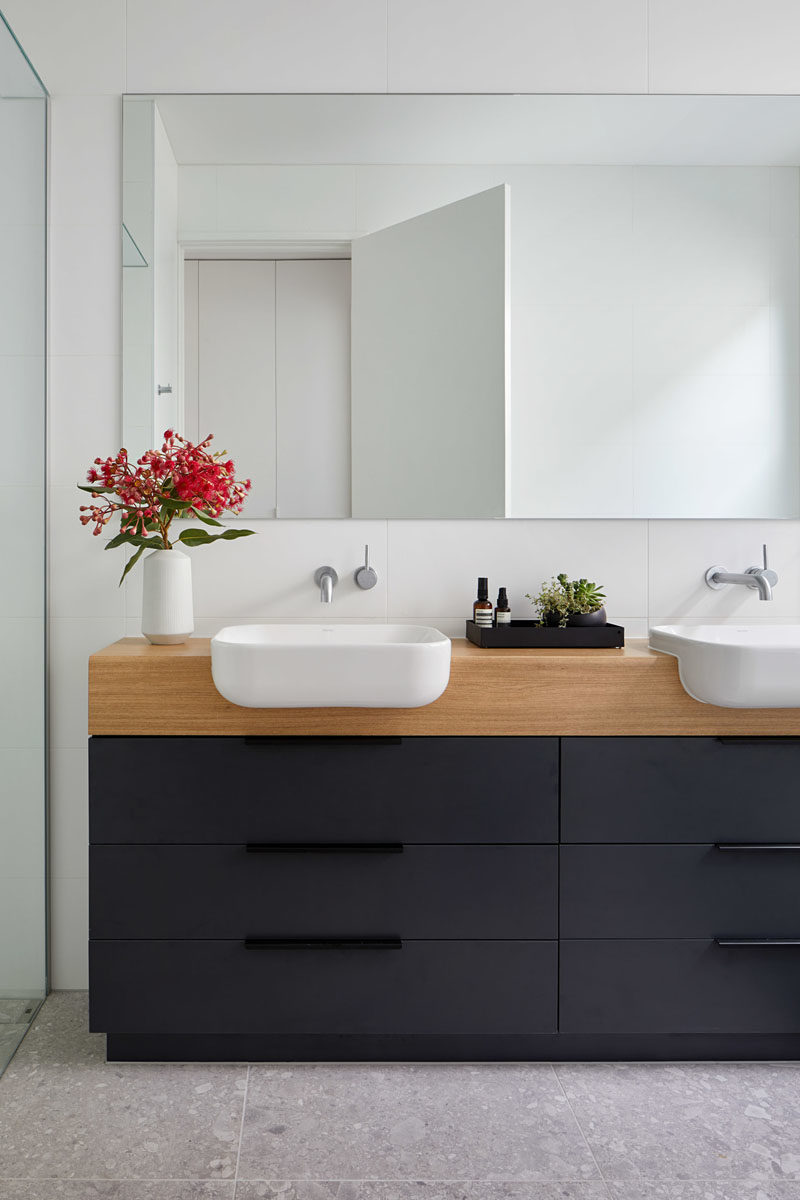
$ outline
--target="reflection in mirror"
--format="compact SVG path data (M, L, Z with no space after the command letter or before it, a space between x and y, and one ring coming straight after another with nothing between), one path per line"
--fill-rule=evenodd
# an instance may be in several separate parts
M481 517L794 517L800 515L798 309L800 302L800 100L793 97L360 96L126 96L124 107L124 220L148 267L123 271L125 439L139 452L171 424L200 436L212 430L256 483L247 516Z

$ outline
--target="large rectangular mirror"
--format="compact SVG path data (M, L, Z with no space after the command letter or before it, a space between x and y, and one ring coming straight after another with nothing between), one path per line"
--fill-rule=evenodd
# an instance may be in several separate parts
M124 98L123 379L125 445L139 453L171 425L195 438L213 431L255 484L246 517L677 517L786 518L800 516L800 97L161 95Z

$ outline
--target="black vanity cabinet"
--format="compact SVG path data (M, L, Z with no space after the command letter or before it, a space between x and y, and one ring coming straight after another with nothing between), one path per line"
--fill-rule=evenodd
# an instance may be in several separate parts
M799 1057L800 1041L800 740L782 739L646 738L376 738L91 738L90 980L92 1029L107 1032L109 1059L463 1059Z
M525 738L263 739L205 738L95 738L91 739L90 982L92 1028L108 1032L110 1058L232 1058L465 1057L557 1029L558 945L558 740Z
M560 1033L601 1040L637 1036L668 1056L680 1057L681 1035L710 1055L756 1057L785 1050L792 1058L798 1053L800 1026L800 741L793 739L571 738L562 742L561 771L560 923Z

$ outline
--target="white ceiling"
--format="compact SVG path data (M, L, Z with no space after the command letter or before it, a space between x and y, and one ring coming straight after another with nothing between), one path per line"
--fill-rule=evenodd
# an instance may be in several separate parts
M800 97L789 96L393 95L160 95L155 98L179 164L310 163L478 163L726 165L800 165Z

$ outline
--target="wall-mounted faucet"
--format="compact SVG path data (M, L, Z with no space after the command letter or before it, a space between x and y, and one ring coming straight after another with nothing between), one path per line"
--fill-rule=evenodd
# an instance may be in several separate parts
M334 568L326 565L318 568L314 576L314 581L320 588L320 602L330 604L333 597L333 590L338 581L338 575Z
M778 581L778 576L775 571L768 568L767 547L764 543L763 548L763 567L752 566L742 573L730 573L723 567L717 565L706 570L705 579L708 586L715 589L720 589L728 585L742 585L759 591L759 600L771 600L773 595L772 589Z

